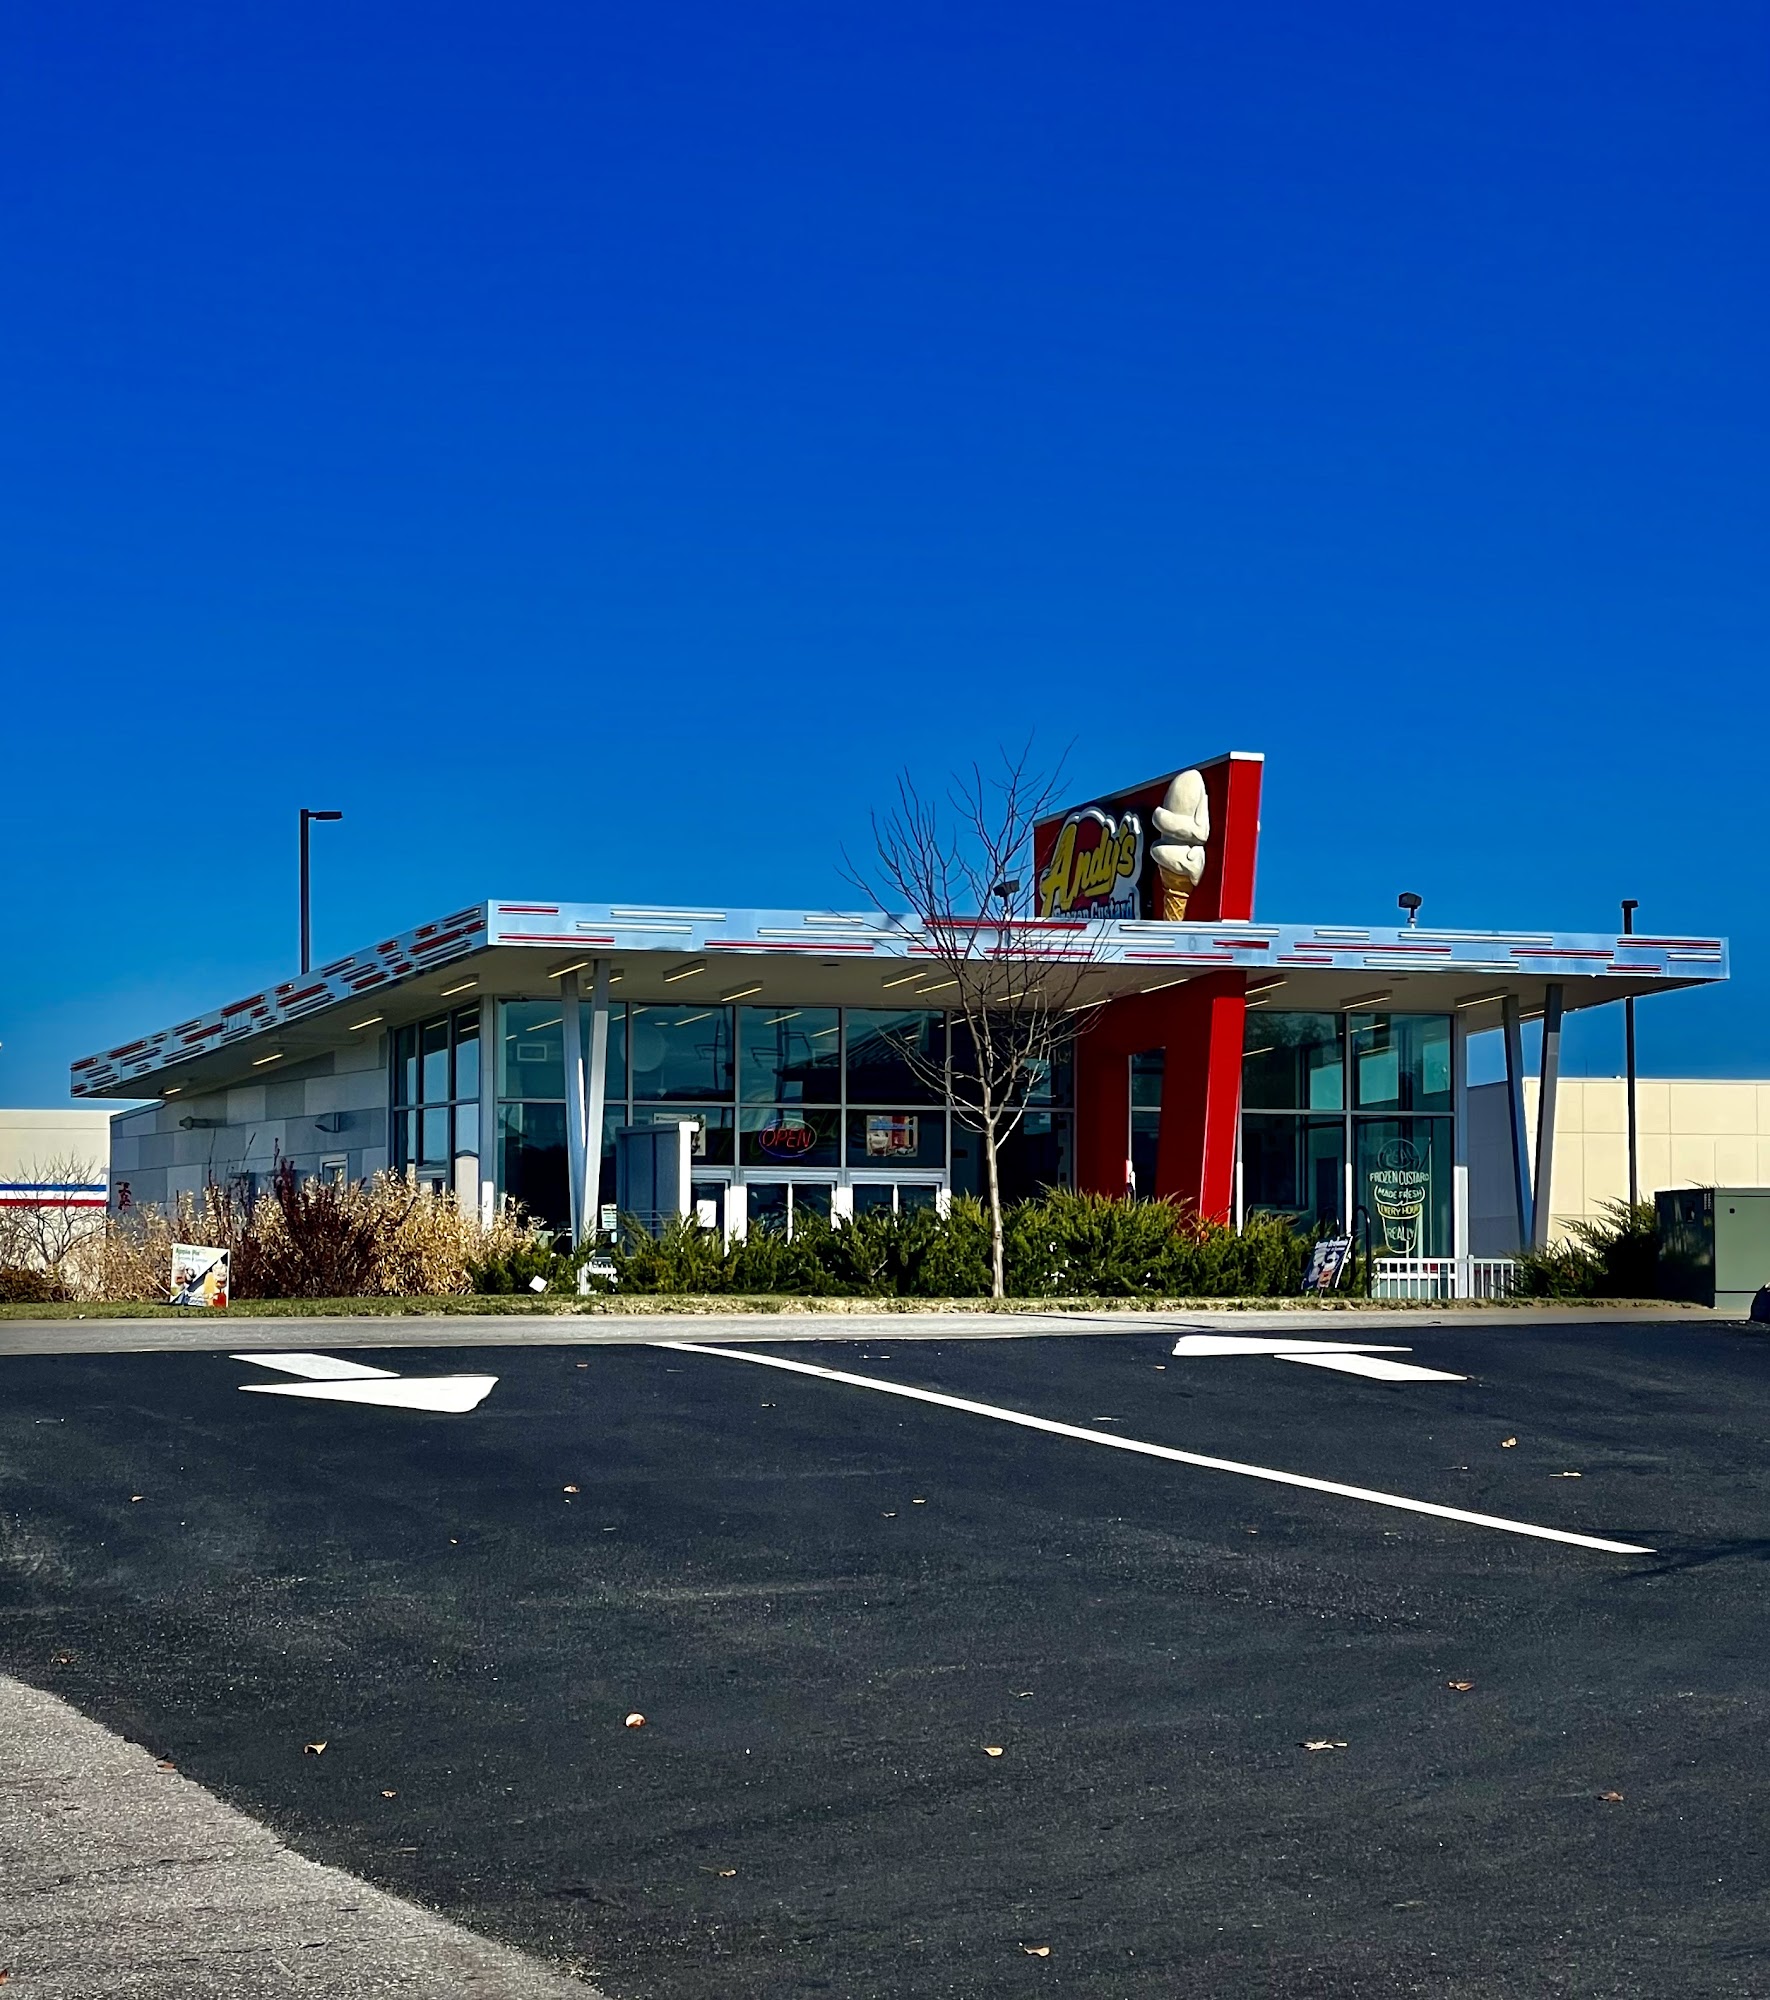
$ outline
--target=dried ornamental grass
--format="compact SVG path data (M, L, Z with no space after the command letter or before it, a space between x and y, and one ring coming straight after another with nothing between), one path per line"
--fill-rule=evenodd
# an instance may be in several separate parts
M386 1171L359 1183L300 1177L287 1161L279 1164L268 1190L249 1205L220 1185L180 1195L169 1210L148 1204L109 1217L78 1287L81 1296L117 1302L166 1298L173 1242L205 1243L231 1251L234 1298L309 1298L467 1294L471 1266L539 1246L546 1233L511 1209L487 1225L461 1208L451 1193L440 1193Z

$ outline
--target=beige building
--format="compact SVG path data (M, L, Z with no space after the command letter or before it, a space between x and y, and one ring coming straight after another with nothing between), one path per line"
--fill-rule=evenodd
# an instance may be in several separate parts
M1644 1200L1660 1191L1695 1186L1770 1186L1770 1081L1642 1078L1637 1081L1639 1188ZM1605 1203L1626 1200L1628 1191L1626 1084L1622 1077L1580 1078L1563 1075L1559 1081L1550 1209L1553 1235L1564 1236L1569 1221L1602 1215ZM1474 1180L1495 1213L1471 1218L1494 1254L1503 1254L1495 1235L1517 1228L1502 1203L1509 1185L1503 1155L1508 1148L1503 1083L1471 1089L1472 1137L1477 1148L1493 1157ZM1527 1076L1524 1085L1533 1172L1538 1095L1538 1079Z

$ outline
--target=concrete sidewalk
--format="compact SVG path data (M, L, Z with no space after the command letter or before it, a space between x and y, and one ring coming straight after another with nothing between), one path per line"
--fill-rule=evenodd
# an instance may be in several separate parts
M1680 1304L1563 1306L1549 1300L1506 1306L1395 1303L1365 1307L1348 1302L1323 1309L1300 1304L1086 1310L828 1312L785 1305L779 1312L592 1314L386 1314L253 1317L246 1313L123 1319L0 1319L0 1355L220 1352L624 1344L655 1344L685 1339L723 1343L963 1341L1210 1331L1342 1338L1374 1328L1398 1340L1431 1326L1510 1328L1524 1334L1540 1326L1688 1323L1695 1329L1740 1328L1746 1324Z
M291 1851L262 1826L49 1694L0 1676L0 1968L21 2000L110 2000L110 1996L178 1996L178 2000L256 2000L262 1995L398 1996L413 2000L598 2000L592 1986Z

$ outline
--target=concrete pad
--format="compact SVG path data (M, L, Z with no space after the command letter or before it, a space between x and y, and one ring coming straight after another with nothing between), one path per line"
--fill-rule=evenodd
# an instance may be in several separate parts
M179 1995L181 2000L255 2000L261 1995L409 1996L424 2000L443 1994L497 2000L597 2000L591 1986L290 1850L260 1825L48 1693L0 1676L0 1965L19 2000L110 2000L110 1996Z

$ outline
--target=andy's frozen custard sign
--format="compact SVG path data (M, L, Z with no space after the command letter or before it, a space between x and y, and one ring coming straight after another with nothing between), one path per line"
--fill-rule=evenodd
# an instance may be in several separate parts
M1118 820L1092 805L1069 813L1058 830L1052 855L1038 875L1039 914L1045 918L1076 913L1096 918L1140 916L1140 881L1144 860L1144 834L1137 814L1127 813Z
M1048 920L1067 916L1183 921L1191 904L1195 916L1217 917L1228 913L1219 908L1196 908L1197 894L1209 867L1213 820L1209 772L1223 771L1222 787L1227 804L1231 760L1219 760L1218 765L1188 769L1134 790L1051 816L1035 829L1035 860L1039 914ZM1257 813L1258 761L1247 760L1253 771L1253 810ZM1246 877L1251 899L1252 860L1250 847ZM1145 819L1154 837L1146 840Z

